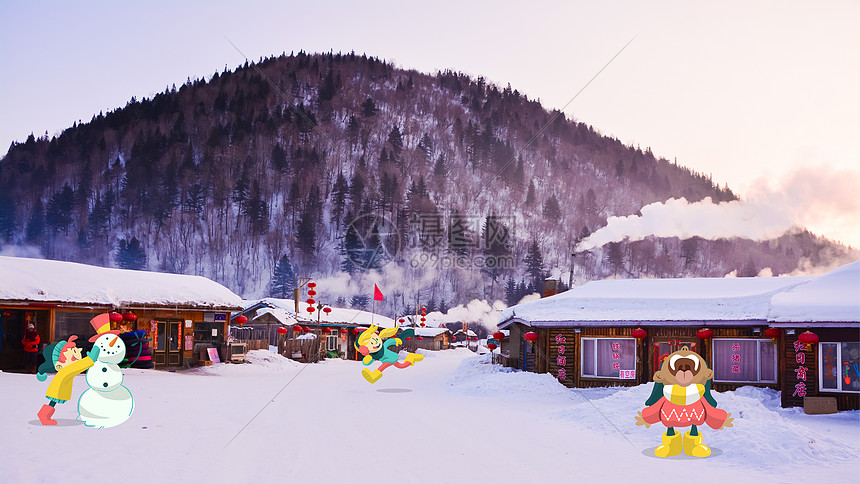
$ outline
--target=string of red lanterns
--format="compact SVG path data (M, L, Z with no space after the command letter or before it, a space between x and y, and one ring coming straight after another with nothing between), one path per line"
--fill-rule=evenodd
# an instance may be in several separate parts
M313 298L317 293L314 288L316 287L316 283L312 282L307 282L308 289L307 293L309 297L305 302L310 306L306 309L309 313L313 313L316 309L313 305L317 302Z

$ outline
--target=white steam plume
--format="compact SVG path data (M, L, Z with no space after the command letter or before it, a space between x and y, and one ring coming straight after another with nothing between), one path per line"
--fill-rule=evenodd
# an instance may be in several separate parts
M626 239L633 241L641 240L649 236L691 238L696 236L708 239L732 238L739 237L755 240L764 240L780 236L795 225L792 217L784 210L764 203L750 204L739 201L733 201L716 204L708 197L698 202L689 203L683 198L654 203L644 206L640 211L641 215L633 215L622 217L609 217L607 225L580 242L576 247L577 251L589 250L611 242L617 242Z
M647 205L640 210L641 215L608 218L607 225L577 244L576 250L587 250L627 238L632 241L641 240L648 236L689 238L697 236L707 239L734 238L746 238L759 241L777 237L793 228L810 227L813 232L821 233L856 246L860 236L860 200L856 195L860 185L860 172L855 170L833 169L823 165L808 165L792 170L778 179L756 179L747 189L747 201L736 201L714 204L710 198L690 204L684 199L674 199Z
M499 312L507 308L505 304L498 300L491 304L488 301L475 299L464 305L459 305L449 309L446 313L435 311L428 314L428 320L435 324L460 322L471 323L479 323L494 332L498 318Z

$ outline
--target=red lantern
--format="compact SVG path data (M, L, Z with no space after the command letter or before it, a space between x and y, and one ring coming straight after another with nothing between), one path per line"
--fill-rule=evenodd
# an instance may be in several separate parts
M711 339L713 335L713 331L708 328L704 328L697 331L697 333L698 339L707 340Z
M111 312L109 316L109 318L110 322L115 323L121 322L123 319L123 315L118 313L112 312Z
M308 287L312 289L312 288L316 287L316 283L312 282L309 282L307 285Z
M323 308L323 310L326 314L327 316L332 310L332 308L327 306Z
M282 335L287 333L288 332L287 328L283 327L279 327L278 329L277 327L277 333Z
M418 336L417 338L418 340L422 340L425 339L421 336Z
M308 298L306 301L307 304L311 305L315 304L316 301L312 298Z
M309 290L308 291L308 295L311 296L315 296L317 294L315 290L311 289Z
M331 328L326 328L323 330L326 334L330 334L332 332Z
M426 307L422 307L421 310L422 312L426 312Z
M647 331L641 328L636 329L632 331L632 336L641 342L641 340L647 337Z
M535 342L538 338L538 335L534 332L529 331L531 332L528 332L523 335L524 339L530 342L531 343Z
M292 327L294 328L293 329L294 333L301 333L303 330L302 326L296 325Z
M359 335L361 332L360 328L354 328L353 327L352 332L354 335Z
M420 327L422 327L422 328L426 326L426 325L423 321L421 324L420 322Z
M398 321L400 322L398 323L402 323L401 324L405 322L405 319L404 318L400 318Z
M764 332L765 336L772 339L772 343L776 345L777 339L781 333L779 329L773 327L769 327Z
M505 335L500 331L498 331L494 333L493 336L495 339L500 341L504 339Z
M308 333L312 332L311 328L307 327L305 327L304 326L303 331Z
M132 322L136 321L137 317L135 314L130 311L127 311L122 315L123 319L127 321Z
M342 335L346 335L348 332L346 328L341 328L340 330L340 334Z
M806 344L806 351L811 351L811 346L819 341L818 335L807 330L804 333L800 334L798 338L800 342Z
M311 313L315 312L316 308L312 306L310 306L307 308L307 312Z
M248 319L247 317L243 315L240 315L236 317L234 321L238 323L239 323L240 327L245 323L249 320Z
M497 345L493 343L488 343L487 347L492 351L496 349L497 347Z

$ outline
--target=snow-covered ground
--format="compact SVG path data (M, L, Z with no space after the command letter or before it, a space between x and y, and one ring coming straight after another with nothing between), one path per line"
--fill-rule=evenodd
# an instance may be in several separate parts
M714 449L711 458L655 458L652 453L663 429L658 425L647 429L634 425L634 417L650 393L650 384L627 389L566 389L548 375L506 371L466 349L425 353L425 359L408 369L387 368L381 380L372 386L361 377L359 362L332 360L306 366L265 351L249 351L250 365L221 365L178 372L125 369L125 384L135 396L135 414L121 426L98 430L75 423L75 401L87 387L83 375L75 378L73 400L56 408L57 427L41 427L36 417L48 385L31 375L0 373L0 427L3 449L0 453L0 481L14 483L45 482L81 483L192 482L355 482L359 483L524 482L663 482L675 475L696 482L762 483L807 481L860 483L860 411L818 416L804 415L801 409L780 409L778 393L749 387L715 395L718 405L733 414L735 426L719 431L704 428L704 441Z

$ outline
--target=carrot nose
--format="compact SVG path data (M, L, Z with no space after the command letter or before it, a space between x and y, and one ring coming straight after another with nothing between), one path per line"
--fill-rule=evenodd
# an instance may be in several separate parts
M116 337L109 343L109 347L113 347L118 340L119 338L118 336L114 336Z

